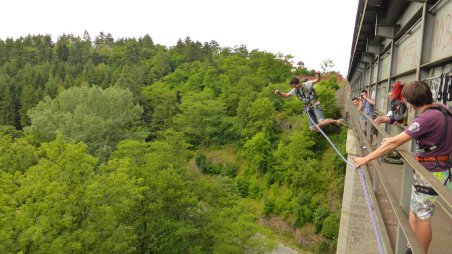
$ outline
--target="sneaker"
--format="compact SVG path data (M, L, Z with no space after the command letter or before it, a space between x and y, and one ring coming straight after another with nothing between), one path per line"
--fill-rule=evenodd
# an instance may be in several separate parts
M349 123L344 119L340 118L342 119L338 119L339 123L339 125L341 125L347 128L351 128Z
M410 245L406 244L408 245L406 245L405 254L413 254L412 250Z
M365 145L360 148L363 150L367 149L367 148Z

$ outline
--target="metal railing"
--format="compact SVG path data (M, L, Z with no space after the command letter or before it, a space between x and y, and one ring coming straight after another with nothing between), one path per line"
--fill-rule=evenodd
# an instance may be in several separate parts
M397 219L397 238L395 244L395 253L405 253L405 248L407 241L412 249L413 253L423 253L423 249L421 245L416 239L414 233L411 229L408 219L410 199L411 199L412 177L412 173L414 170L427 180L439 196L438 201L443 208L447 211L449 215L452 214L452 193L443 185L424 167L414 158L414 152L407 151L402 146L396 149L400 154L404 161L401 192L399 202L396 197L389 187L389 182L382 177L381 168L379 158L371 162L375 169L373 176L372 188L374 192L378 192L378 186L380 182L386 193L393 211ZM349 99L346 103L346 111L350 122L358 140L358 147L362 147L363 143L366 147L364 151L372 152L376 147L371 146L370 141L371 127L377 128L378 134L376 144L381 144L382 140L391 136L382 128L371 120L373 119L359 111L357 108ZM366 131L362 130L360 121L362 116L367 120ZM385 225L382 221L378 223Z

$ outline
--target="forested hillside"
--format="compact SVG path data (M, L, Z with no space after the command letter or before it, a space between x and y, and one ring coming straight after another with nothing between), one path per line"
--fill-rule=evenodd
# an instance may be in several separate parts
M301 102L297 98L282 99L273 94L274 89L289 90L288 80L298 74L313 75L313 70L293 69L290 56L277 55L257 50L249 51L246 46L222 47L214 41L203 43L186 38L171 47L155 44L149 35L139 38L114 38L104 32L92 39L86 31L83 38L62 34L55 43L50 36L31 35L17 39L0 40L0 253L268 253L282 237L293 247L320 253L335 253L345 166L320 134L309 131ZM317 89L326 117L340 117L335 97L338 86L334 75L318 84ZM325 129L344 154L346 129L332 126Z

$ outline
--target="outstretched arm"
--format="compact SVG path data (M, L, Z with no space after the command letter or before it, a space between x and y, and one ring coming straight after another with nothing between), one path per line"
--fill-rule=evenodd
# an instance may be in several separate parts
M355 167L357 168L375 159L380 157L412 139L409 135L404 132L401 133L393 137L383 139L382 145L376 149L376 150L364 157L359 157L353 158L353 159L355 163Z
M275 90L274 94L275 92L275 94L285 98L292 96L288 93L281 92L280 90Z
M313 86L321 80L320 73L321 72L317 71L315 72L316 76L316 79L312 80L312 84Z

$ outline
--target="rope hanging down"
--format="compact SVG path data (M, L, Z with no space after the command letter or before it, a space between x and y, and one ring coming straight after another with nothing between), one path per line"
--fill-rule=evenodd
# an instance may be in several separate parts
M367 184L365 180L363 171L361 167L355 168L355 166L351 163L347 161L339 151L332 141L329 138L321 128L319 128L317 124L314 122L309 113L309 108L307 108L306 111L307 115L311 122L313 122L315 126L319 131L327 140L331 145L336 152L346 164L348 164L352 169L356 169L358 171L362 188L364 195L365 201L366 201L369 214L372 224L374 232L375 237L378 245L379 253L383 254L384 252L381 236L376 221L375 211L370 201L370 196L369 196Z

